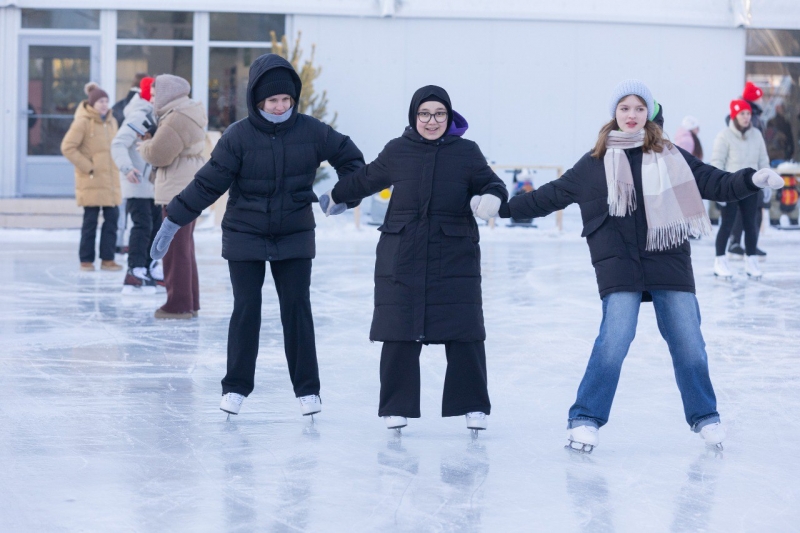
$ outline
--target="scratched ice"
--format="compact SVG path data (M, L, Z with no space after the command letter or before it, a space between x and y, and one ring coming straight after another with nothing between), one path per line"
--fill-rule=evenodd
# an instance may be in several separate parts
M378 234L370 225L357 232L350 216L320 220L311 288L325 408L314 424L302 417L286 372L277 302L269 277L266 284L260 356L254 392L230 423L218 408L232 298L226 263L220 258L220 233L205 228L196 231L202 307L198 320L156 322L151 315L163 296L122 297L120 273L78 272L77 231L0 231L0 335L0 531L796 531L799 523L800 361L800 233L768 230L760 244L769 253L762 282L748 282L739 263L732 283L712 279L713 240L693 242L693 258L711 370L722 415L730 430L723 458L706 453L701 439L686 427L666 345L659 336L651 305L642 306L638 333L624 367L610 423L601 430L601 445L588 457L565 452L565 422L599 325L600 304L577 210L567 210L563 235L554 235L551 218L540 222L538 229L482 228L484 291L490 390L493 407L488 430L473 442L462 418L441 419L439 412L445 361L442 347L425 347L422 358L422 420L413 420L398 439L377 418L379 343L369 343L374 252Z

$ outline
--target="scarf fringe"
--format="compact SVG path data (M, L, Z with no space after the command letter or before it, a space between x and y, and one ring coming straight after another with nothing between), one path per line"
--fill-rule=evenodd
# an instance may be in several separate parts
M711 224L706 212L684 219L675 221L667 225L653 228L648 228L646 250L649 251L661 251L675 247L683 243L689 236L698 237L702 235L710 235L711 231Z
M615 194L609 194L609 215L622 217L635 211L637 204L634 185L631 183L626 184L618 181L615 183L613 179L607 184L610 192L614 190Z

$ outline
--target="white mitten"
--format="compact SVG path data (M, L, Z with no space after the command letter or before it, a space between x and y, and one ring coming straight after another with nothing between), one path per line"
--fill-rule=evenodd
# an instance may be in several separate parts
M476 212L481 199L481 196L477 195L471 198L470 203L470 207L473 213L473 215L474 215L478 216Z
M488 222L491 219L498 215L501 204L501 199L491 194L486 194L479 197L480 199L478 205L473 209L476 216ZM474 196L471 202L474 201L475 197Z
M757 187L762 188L769 187L774 189L778 189L784 187L784 182L783 178L770 168L765 168L757 171L752 178L753 182Z

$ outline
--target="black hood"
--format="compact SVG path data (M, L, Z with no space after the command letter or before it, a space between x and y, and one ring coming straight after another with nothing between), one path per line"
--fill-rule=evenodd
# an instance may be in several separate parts
M453 120L453 112L451 102L448 94L443 88L433 85L428 85L417 90L412 97L408 117L410 126L415 133L417 119L416 115L419 107L427 98L433 96L443 102L447 110L448 116L447 125L444 132L447 132L452 124Z
M271 123L262 116L256 106L258 102L254 101L253 93L253 89L259 79L267 72L272 69L281 67L289 70L295 85L298 99L301 93L302 84L300 79L290 62L278 55L270 53L259 56L252 64L249 71L249 78L247 90L247 96L248 118L251 123L259 129L271 132L289 128L295 122L297 113L297 104L292 109L292 117L284 123L278 124Z

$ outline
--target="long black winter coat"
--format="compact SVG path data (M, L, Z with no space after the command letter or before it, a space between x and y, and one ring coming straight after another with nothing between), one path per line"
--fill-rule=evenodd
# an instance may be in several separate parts
M370 339L378 341L417 341L427 343L486 340L482 309L479 232L468 202L473 195L492 194L504 201L508 198L505 185L490 168L476 143L453 135L447 135L435 141L426 140L410 126L402 136L389 142L375 161L339 181L333 189L333 200L337 202L357 200L389 187L394 186L376 252L375 277L375 305ZM446 91L429 85L416 93L411 105L410 122L423 98L434 93L445 102L452 117L452 111Z
M607 202L608 192L603 160L594 158L588 153L581 158L576 165L562 176L532 192L515 197L501 207L500 216L519 218L541 217L575 203L579 204L584 227L582 234L587 240L601 298L613 292L643 292L643 301L651 301L650 290L671 290L695 293L695 287L690 255L691 248L688 240L674 248L662 251L646 251L647 227L641 176L643 152L641 148L625 150L631 167L637 200L635 212L622 217L610 216ZM706 164L679 148L694 174L701 196L706 199L718 201L731 201L743 199L760 190L752 182L753 169L744 169L734 173L728 173Z
M298 113L295 105L290 119L280 124L271 123L262 117L252 96L252 89L260 77L273 68L282 67L291 70L298 96L301 90L301 81L288 61L275 54L266 54L256 59L250 69L247 98L249 116L233 124L225 131L211 155L211 159L197 173L194 180L167 206L168 217L181 226L189 223L230 188L226 212L223 220L222 257L235 261L267 261L315 257L314 220L311 204L318 200L312 189L316 171L322 161L328 160L341 176L364 166L362 153L351 140L315 118Z

